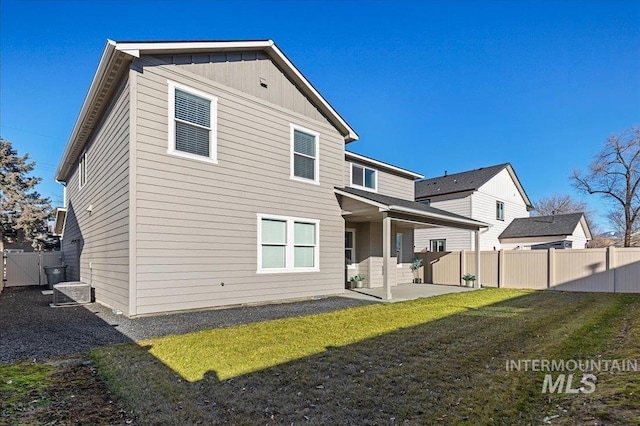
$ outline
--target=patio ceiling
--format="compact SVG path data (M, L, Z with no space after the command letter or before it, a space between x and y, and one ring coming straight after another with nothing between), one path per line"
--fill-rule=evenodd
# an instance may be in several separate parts
M335 188L335 192L339 197L343 217L350 222L372 222L381 221L386 216L397 222L403 222L406 226L415 228L448 227L476 231L489 227L486 223L438 209L416 202L351 188Z

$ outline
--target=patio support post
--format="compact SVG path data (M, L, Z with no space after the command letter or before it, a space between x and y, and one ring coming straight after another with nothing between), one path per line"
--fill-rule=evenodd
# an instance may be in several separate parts
M475 244L476 276L476 280L474 284L474 288L481 288L481 258L480 253L481 255L480 246L480 229L475 232Z
M384 293L383 296L385 300L389 300L392 298L391 293L391 286L389 281L390 275L389 267L391 259L390 256L391 234L391 218L385 213L383 213L383 242L383 289Z

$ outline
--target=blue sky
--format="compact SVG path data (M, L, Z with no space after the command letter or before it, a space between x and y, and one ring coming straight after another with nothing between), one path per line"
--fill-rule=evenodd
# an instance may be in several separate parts
M407 1L309 1L207 2L203 1L155 2L133 1L0 1L0 135L23 153L28 152L38 164L35 174L44 178L39 190L60 205L63 189L52 178L77 116L107 38L118 40L272 39L360 135L360 141L350 144L348 149L431 176L511 161L531 199L558 193L574 193L568 178L573 168L585 168L609 135L640 123L640 1L534 1ZM588 196L585 200L604 216L601 199Z

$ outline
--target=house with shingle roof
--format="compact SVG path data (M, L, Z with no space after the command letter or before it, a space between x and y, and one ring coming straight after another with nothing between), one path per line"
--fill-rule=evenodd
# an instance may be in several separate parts
M499 237L515 218L528 218L533 206L510 162L496 165L452 174L445 173L441 176L415 181L415 201L459 215L472 218L489 224L488 230L482 234L480 250L503 249ZM414 239L416 252L471 250L475 249L474 237L472 233L462 229L440 228L416 229Z
M586 248L587 243L591 238L591 234L583 212L575 213L514 219L500 235L501 248L506 249L570 248L579 249Z

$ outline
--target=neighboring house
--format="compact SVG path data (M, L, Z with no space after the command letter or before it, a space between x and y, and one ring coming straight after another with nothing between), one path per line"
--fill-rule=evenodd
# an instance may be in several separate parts
M501 234L499 238L503 249L545 249L549 248L566 249L584 249L591 238L591 234L583 213L572 213L547 216L539 216L515 219Z
M500 235L515 218L528 217L533 207L511 164L507 163L453 174L422 180L415 182L415 200L419 202L489 224L489 229L482 233L480 246L481 250L496 250L502 248L499 239ZM475 240L470 232L464 230L443 228L417 230L415 236L416 252L471 250L475 250Z
M97 301L132 316L162 312L338 294L343 293L347 259L357 264L355 270L368 276L368 285L383 285L387 291L398 282L392 231L401 236L401 270L412 258L411 228L432 224L458 226L478 232L485 224L413 202L413 181L420 175L355 154L345 152L345 145L359 137L271 40L223 42L108 42L55 176L65 184L65 205L55 229L63 233L62 246L70 278L91 283ZM347 247L345 237L356 243Z

